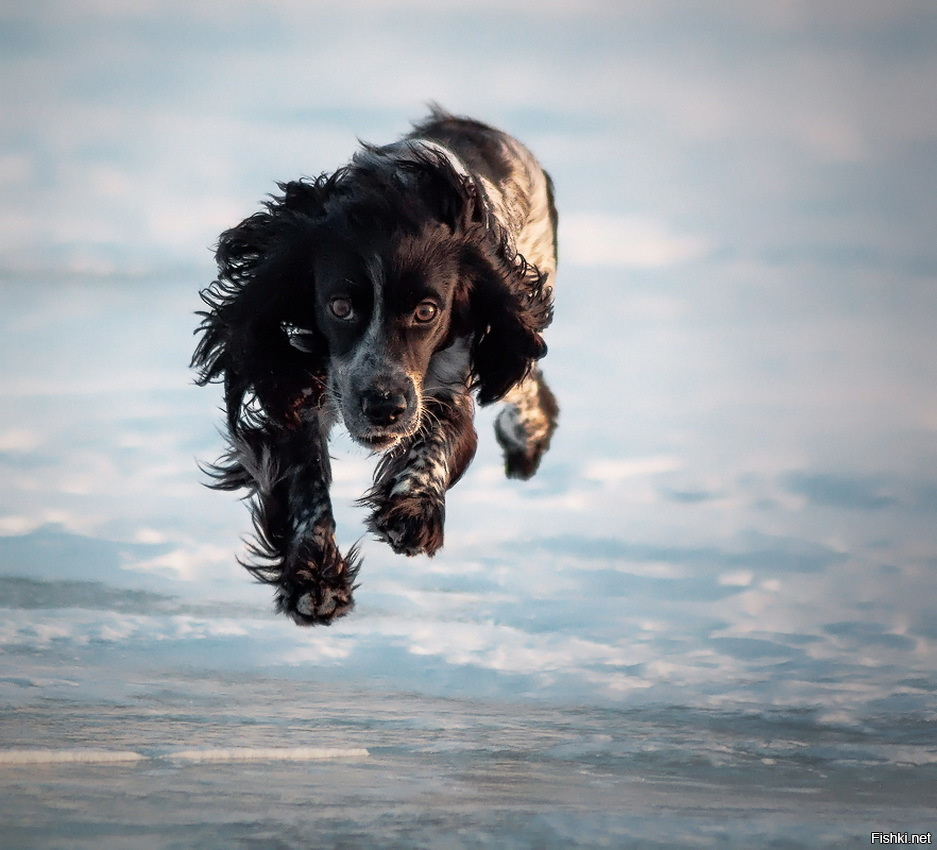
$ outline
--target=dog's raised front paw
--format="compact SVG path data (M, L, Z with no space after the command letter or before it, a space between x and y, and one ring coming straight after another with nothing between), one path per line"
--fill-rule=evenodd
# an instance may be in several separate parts
M380 540L389 544L396 553L411 556L421 554L434 555L443 544L444 534L445 503L443 499L435 496L398 495L377 506L368 521L368 526Z

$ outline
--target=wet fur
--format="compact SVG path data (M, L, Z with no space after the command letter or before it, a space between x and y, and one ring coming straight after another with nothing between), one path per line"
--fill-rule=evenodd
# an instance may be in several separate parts
M218 279L202 293L201 336L192 361L201 384L223 381L229 448L220 461L206 467L216 489L247 490L255 533L245 566L257 578L276 587L277 608L302 625L327 623L351 610L360 561L355 546L343 555L337 547L329 491L331 476L327 446L330 428L341 419L354 439L384 454L362 503L371 508L368 529L399 553L432 555L444 544L445 492L458 481L475 454L474 397L482 404L506 401L495 425L509 477L533 476L555 430L559 406L534 364L547 352L541 333L551 320L557 221L551 181L524 146L492 127L437 110L400 141L383 147L365 146L348 165L330 175L284 183L264 208L221 235L217 249Z

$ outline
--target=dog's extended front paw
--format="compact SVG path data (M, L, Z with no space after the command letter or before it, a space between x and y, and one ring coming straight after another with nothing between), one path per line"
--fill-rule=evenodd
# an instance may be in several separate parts
M445 502L443 498L429 495L398 495L377 506L368 521L368 526L380 540L389 544L396 553L411 556L422 554L432 556L442 547L444 539Z
M277 594L277 608L300 626L329 625L336 619L350 612L354 606L353 593L356 586L354 581L360 567L356 547L352 548L343 559L337 549L332 551L325 562L319 565L308 559L292 570L289 580L282 583Z

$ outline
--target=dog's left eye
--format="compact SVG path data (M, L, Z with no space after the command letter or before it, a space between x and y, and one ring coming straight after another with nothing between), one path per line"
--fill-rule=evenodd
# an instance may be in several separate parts
M436 317L438 313L438 309L437 305L429 301L424 301L417 306L413 314L414 319L420 323L427 323L433 321Z
M344 320L350 319L353 314L353 306L350 299L343 297L335 297L329 303L329 308L331 312L336 318Z

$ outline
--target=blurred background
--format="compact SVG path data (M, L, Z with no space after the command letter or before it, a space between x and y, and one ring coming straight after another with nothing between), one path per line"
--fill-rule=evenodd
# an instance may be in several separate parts
M937 10L926 2L620 0L616 2L282 2L39 0L0 7L0 705L0 812L10 846L134 846L304 846L310 831L346 846L535 846L694 846L771 841L830 846L882 826L921 827L937 775L935 567L937 563L937 239ZM405 133L431 100L504 129L526 142L555 179L560 221L557 309L543 368L561 403L561 427L536 479L505 481L487 410L479 412L480 454L448 499L446 547L433 559L406 559L365 537L356 611L329 629L301 630L272 612L271 595L236 564L250 518L235 496L205 490L197 464L221 453L219 388L197 389L188 370L200 290L213 280L216 236L255 210L278 181L333 171L364 141L386 143ZM313 760L283 773L230 760L219 773L171 756L212 742L245 747L366 746L371 758L337 770ZM353 505L369 484L374 459L336 435L333 498L342 548L363 537L363 513ZM86 751L110 747L135 753L142 762L114 768ZM205 799L169 795L144 803L159 788L202 788ZM325 813L307 806L331 794Z

